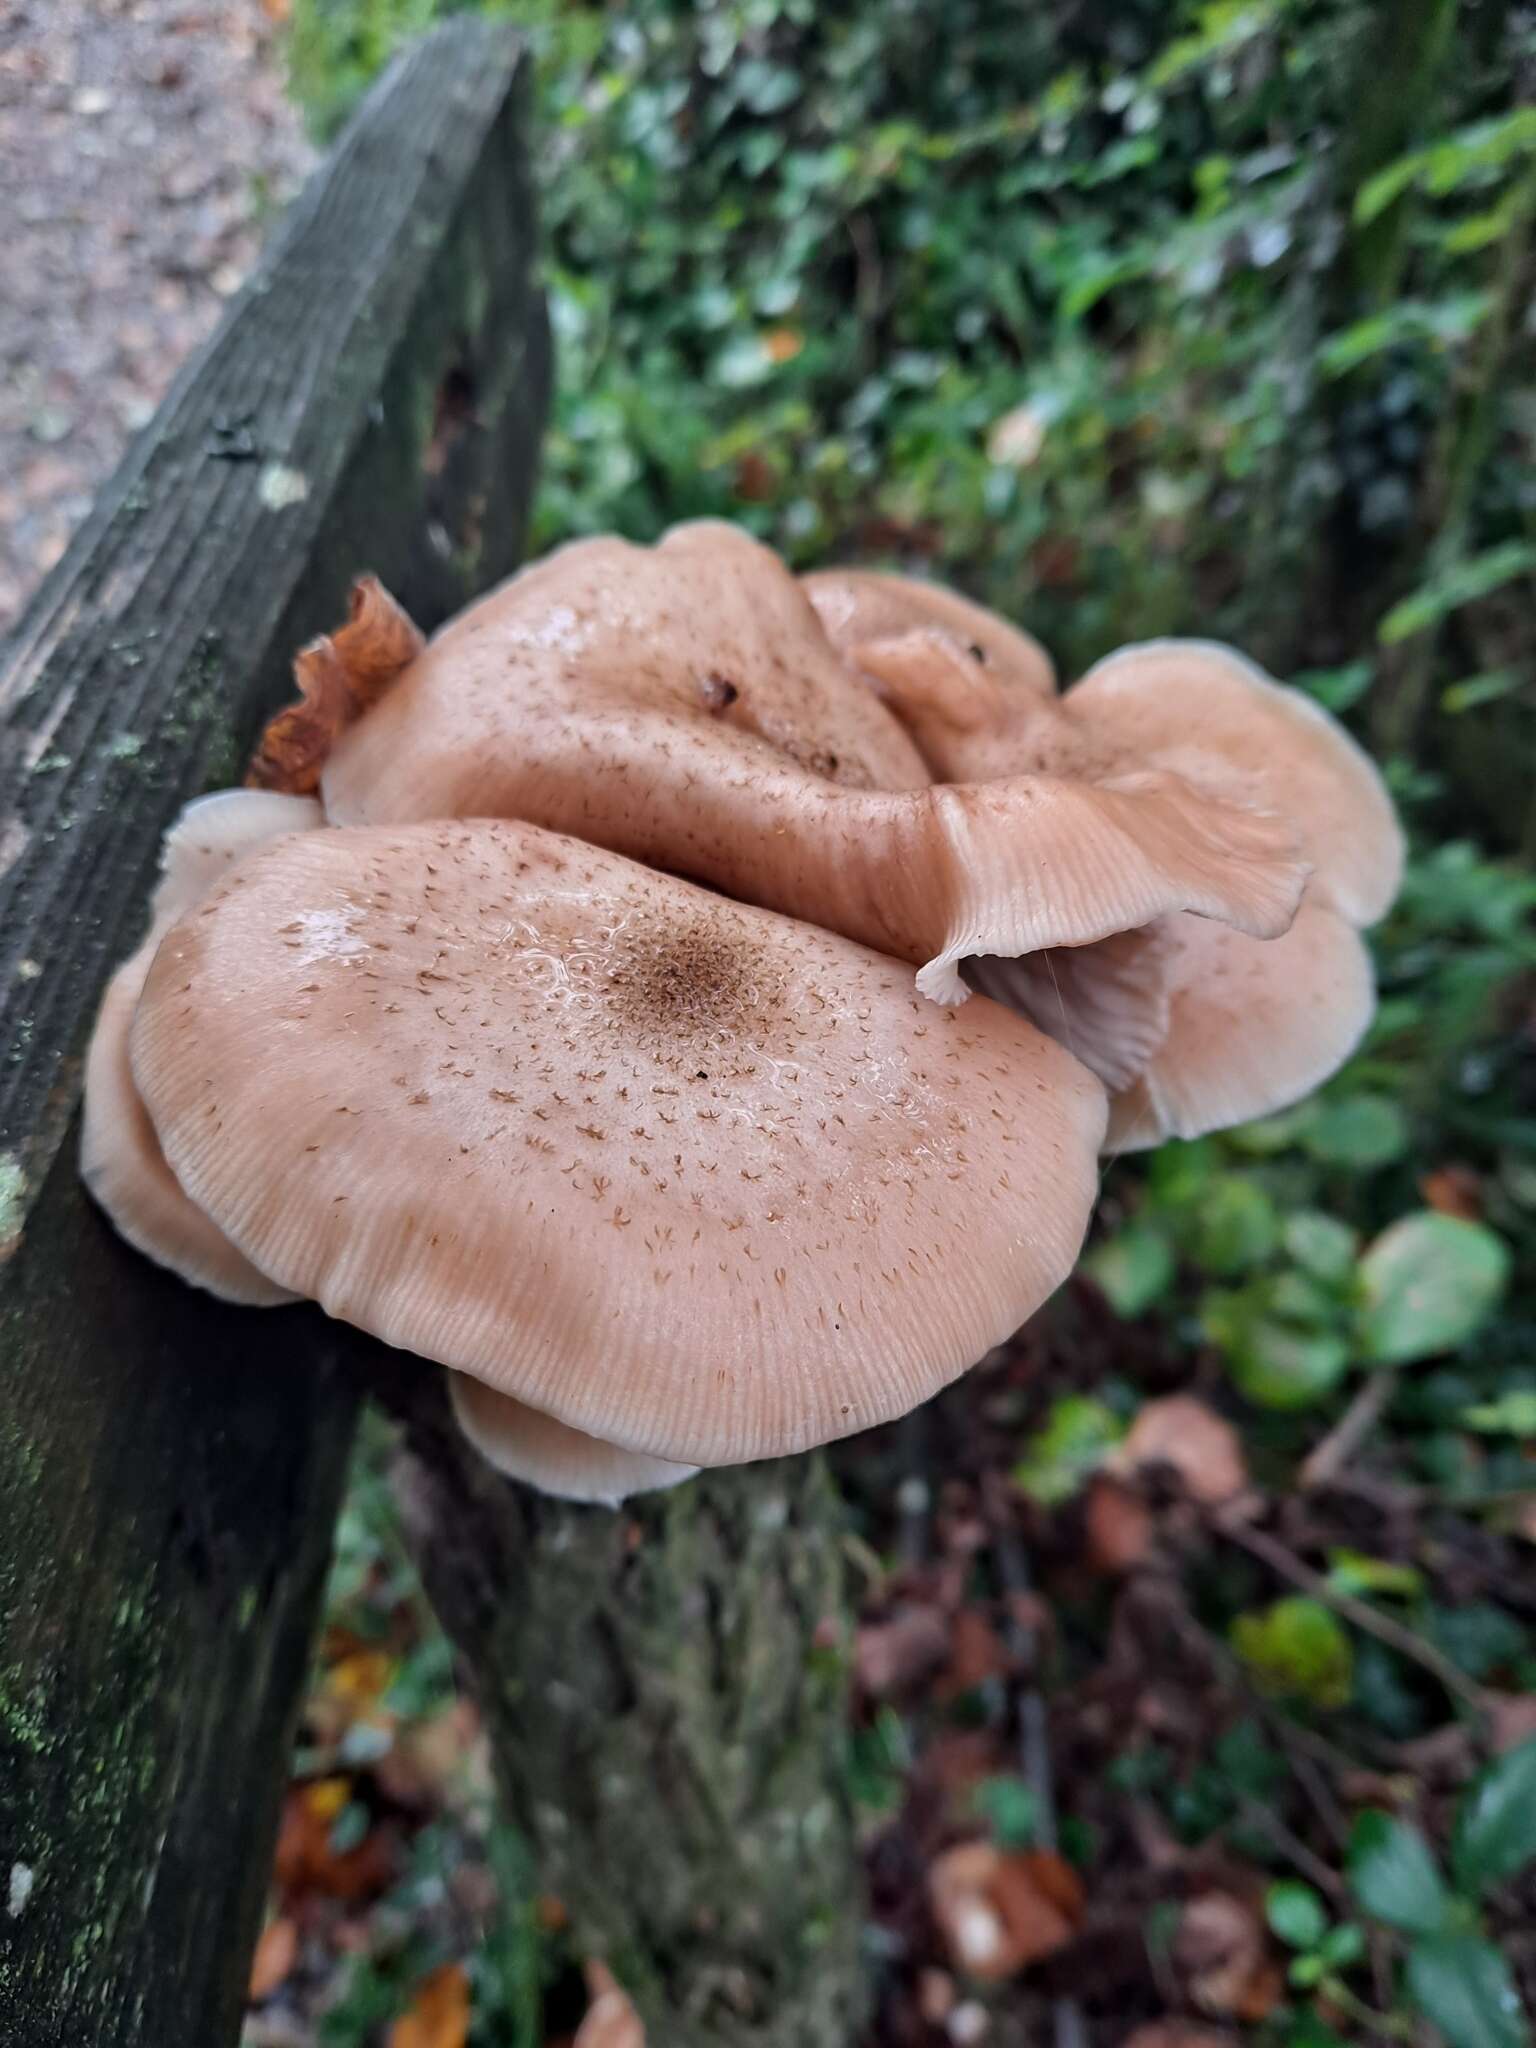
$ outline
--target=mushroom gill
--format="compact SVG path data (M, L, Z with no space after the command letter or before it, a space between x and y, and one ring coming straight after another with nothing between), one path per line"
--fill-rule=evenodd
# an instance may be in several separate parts
M1244 805L1288 821L1311 873L1296 923L1283 935L1217 927L1174 911L1142 922L1112 943L1020 961L1005 957L971 961L967 978L1068 1042L1116 1094L1109 1133L1116 1149L1131 1149L1245 1120L1297 1099L1339 1066L1360 1039L1374 1004L1369 959L1357 931L1385 914L1401 880L1403 836L1375 765L1338 724L1301 692L1278 684L1233 650L1211 642L1167 640L1126 648L1104 660L1058 698L1042 686L1039 668L1004 652L1024 635L975 608L959 628L950 594L907 579L833 570L804 579L808 593L843 660L898 712L936 776L983 779L1035 773L1106 783L1133 771L1170 775L1205 802Z

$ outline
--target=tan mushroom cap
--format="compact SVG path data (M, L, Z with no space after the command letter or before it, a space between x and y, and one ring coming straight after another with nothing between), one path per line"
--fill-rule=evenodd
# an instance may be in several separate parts
M635 1494L669 1489L697 1475L699 1468L625 1450L571 1427L498 1391L468 1374L454 1372L447 1375L453 1414L463 1433L487 1461L507 1475L558 1497L613 1507Z
M836 646L853 667L872 678L915 738L936 775L953 780L988 780L1043 773L1102 780L1138 768L1178 773L1200 789L1289 820L1316 875L1315 889L1361 928L1384 916L1400 885L1405 846L1390 798L1372 759L1326 711L1303 692L1280 684L1233 648L1210 641L1169 639L1128 646L1102 660L1060 698L1053 697L1048 663L1025 635L981 608L921 583L839 570L802 579ZM974 624L955 627L955 606Z
M940 758L929 765L947 775L945 742L960 733L994 729L1008 717L1011 692L1053 699L1056 692L1055 671L1047 652L1034 638L983 607L940 586L900 575L851 569L812 572L799 579L836 651L890 702L926 756L932 742Z
M1301 690L1279 684L1233 649L1214 642L1163 640L1126 648L1098 663L1062 698L1063 709L1131 761L1163 767L1228 796L1245 797L1293 822L1314 872L1313 892L1360 928L1383 917L1400 887L1404 856L1403 836L1390 797L1373 761L1336 720Z
M943 1012L920 1000L902 966L817 929L735 903L584 844L517 823L476 821L293 836L249 861L161 942L132 1030L133 1071L173 1170L190 1195L265 1273L391 1343L464 1370L578 1430L675 1463L721 1464L789 1452L869 1426L920 1403L1020 1323L1071 1270L1093 1202L1106 1103L1098 1083L1063 1050L991 1002Z
M1264 943L1186 916L1167 920L1163 929L1169 944L1167 1030L1163 1041L1132 1084L1112 1100L1107 1146L1115 1152L1148 1148L1170 1137L1190 1138L1278 1110L1304 1097L1338 1068L1356 1048L1374 1012L1374 979L1369 953L1352 925L1328 905L1309 894L1288 934Z
M728 525L680 527L652 550L609 539L573 544L460 616L337 745L323 777L327 817L341 825L489 815L521 817L808 921L920 966L919 987L942 1003L964 999L958 963L974 953L1007 955L1090 941L1176 908L1221 918L1257 934L1286 928L1305 876L1286 825L1192 790L1175 777L1109 776L1101 787L1045 774L971 787L933 788L926 764L894 715L839 661L802 589L769 551Z
M203 898L239 859L284 833L314 829L323 822L319 804L313 799L250 791L226 791L189 803L168 831L161 851L161 879L153 896L151 932L107 985L87 1055L80 1169L89 1189L119 1231L140 1252L223 1299L253 1306L274 1306L293 1297L260 1273L187 1197L169 1169L133 1081L127 1049L130 1023L161 936L177 918Z
M1058 700L1002 687L965 665L937 628L926 640L897 618L870 617L870 638L855 648L846 631L838 642L860 671L874 675L939 774L981 778L1049 772L1103 786L1137 767L1169 774L1185 785L1289 820L1313 869L1305 913L1284 940L1216 929L1174 914L1076 950L968 961L965 978L1066 1043L1113 1091L1130 1090L1111 1110L1111 1142L1119 1147L1193 1135L1277 1109L1319 1083L1357 1044L1373 1004L1368 961L1350 930L1382 916L1401 882L1403 838L1379 772L1348 734L1304 693L1281 686L1231 648L1200 641L1155 641L1110 655Z

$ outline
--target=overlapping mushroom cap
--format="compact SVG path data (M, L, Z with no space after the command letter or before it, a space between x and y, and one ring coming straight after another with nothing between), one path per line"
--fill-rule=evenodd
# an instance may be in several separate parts
M248 859L161 940L134 1017L132 1072L172 1171L190 1198L269 1279L396 1345L451 1365L576 1430L670 1464L735 1462L803 1448L890 1417L924 1399L1014 1328L1071 1269L1093 1202L1105 1097L1087 1070L1021 1019L984 1000L947 1012L918 997L901 965L820 930L732 902L585 844L512 822L451 822L294 835Z
M1357 931L1385 913L1401 879L1402 838L1388 795L1371 760L1319 706L1218 643L1162 640L1110 655L1058 699L1016 632L973 608L962 619L950 594L908 579L828 571L805 579L814 606L848 665L899 711L935 775L970 779L1040 773L1107 781L1135 766L1175 775L1191 789L1288 819L1312 870L1303 905L1287 933L1258 935L1175 914L1132 924L1110 945L979 962L971 971L975 983L1064 1038L1113 1090L1109 1143L1124 1150L1241 1121L1303 1096L1347 1058L1368 1022L1374 997L1369 961Z
M604 538L564 548L454 619L368 713L339 735L320 783L333 824L400 823L435 817L514 816L562 831L839 933L919 966L919 987L942 1002L964 998L959 963L976 955L1015 957L1096 940L1179 909L1217 918L1259 938L1288 928L1305 874L1287 821L1133 763L1101 776L1031 771L942 786L903 723L840 660L807 596L772 553L728 525L678 527L653 549ZM998 645L1032 645L993 621Z
M115 973L105 992L87 1057L80 1169L88 1187L127 1239L147 1255L222 1298L252 1306L276 1305L293 1297L255 1268L187 1197L170 1170L133 1081L128 1052L128 1031L158 944L173 922L199 902L240 859L285 833L316 829L324 820L317 800L293 795L237 790L217 793L188 804L165 837L161 857L161 878L152 900L150 930L137 950Z
M857 1430L920 1402L1021 1322L1069 1270L1087 1224L1100 1141L1146 1143L1250 1116L1313 1085L1345 1054L1370 1010L1370 973L1356 931L1391 899L1401 850L1375 770L1327 718L1220 647L1173 642L1124 651L1058 699L1048 661L1028 636L953 594L902 578L832 571L800 583L733 528L700 524L647 549L603 539L559 550L425 642L372 578L358 585L347 625L299 657L300 702L268 727L246 791L192 807L170 834L150 935L109 988L90 1055L83 1164L91 1187L134 1243L214 1292L259 1305L305 1296L388 1341L449 1365L461 1427L503 1469L576 1499L606 1500Z

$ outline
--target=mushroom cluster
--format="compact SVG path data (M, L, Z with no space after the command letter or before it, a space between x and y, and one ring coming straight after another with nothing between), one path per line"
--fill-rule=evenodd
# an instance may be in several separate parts
M192 804L168 835L148 936L108 987L88 1060L83 1166L89 1186L131 1243L216 1294L257 1306L298 1298L447 1368L463 1429L501 1469L570 1498L611 1501L718 1466L802 1449L894 1417L922 1401L1016 1328L1071 1270L1092 1210L1101 1148L1150 1144L1258 1114L1310 1089L1347 1055L1369 1018L1372 979L1358 931L1391 901L1402 855L1392 811L1370 762L1314 705L1213 644L1168 642L1122 651L1058 697L1048 660L1029 636L949 592L899 577L833 570L801 579L736 528L698 523L647 549L609 538L574 543L526 570L426 641L374 580L357 585L348 624L298 657L300 700L267 728L247 787Z

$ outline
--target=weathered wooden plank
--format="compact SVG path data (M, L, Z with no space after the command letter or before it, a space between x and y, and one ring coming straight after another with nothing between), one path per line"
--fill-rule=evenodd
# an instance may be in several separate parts
M521 71L510 31L457 23L403 59L303 197L231 316L177 384L0 656L0 1042L0 1164L14 1228L22 1183L39 1184L69 1111L71 1069L106 965L135 927L164 819L201 786L234 779L258 719L287 693L289 657L303 640L337 622L350 575L372 567L425 626L436 622L517 561L547 347L529 262L531 201L518 142Z
M254 283L167 399L0 659L0 1641L0 2042L7 2048L215 2048L233 2038L266 1877L289 1737L355 1417L356 1392L316 1311L230 1312L157 1273L117 1241L78 1188L73 1131L80 1054L107 969L136 937L162 827L187 795L233 776L260 720L285 693L292 649L339 617L352 573L375 568L428 626L516 563L546 392L547 348L522 141L525 71L516 38L504 29L459 22L416 48L385 80L293 212Z

